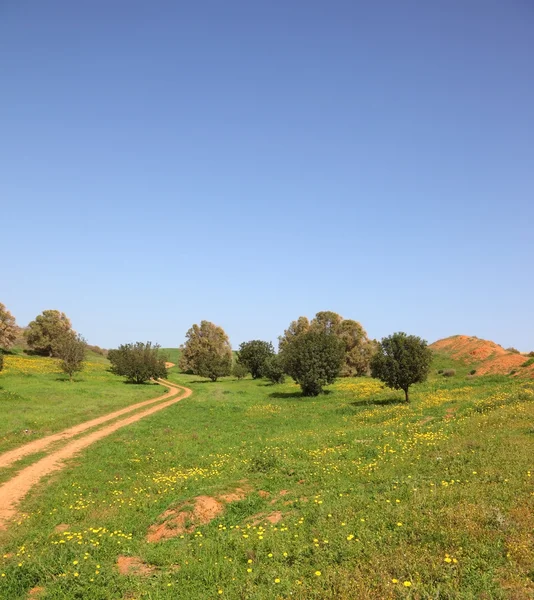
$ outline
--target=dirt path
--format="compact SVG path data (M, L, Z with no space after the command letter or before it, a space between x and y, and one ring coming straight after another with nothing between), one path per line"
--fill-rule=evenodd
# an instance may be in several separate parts
M43 477L64 467L65 461L71 458L85 448L125 426L129 425L170 406L191 395L192 390L163 380L159 383L170 389L167 393L159 398L134 405L137 408L169 397L169 399L147 409L103 427L69 443L58 450L53 452L31 465L23 469L7 482L0 486L0 529L5 528L6 524L14 515L16 511L16 506L33 486L37 484ZM100 418L102 423L115 417L107 415ZM115 416L129 411L124 409L111 414ZM85 427L78 432L83 431L89 427ZM65 439L63 436L56 439ZM133 411L133 406L128 408ZM61 432L58 436L66 432Z
M174 389L172 384L157 382L168 388L168 392L161 396L134 404L113 412L79 424L54 434L33 441L0 455L0 468L5 468L17 461L28 455L43 451L55 442L66 440L76 436L87 430L148 405L164 400L176 394L176 389ZM174 363L167 362L165 367L170 368L174 366Z

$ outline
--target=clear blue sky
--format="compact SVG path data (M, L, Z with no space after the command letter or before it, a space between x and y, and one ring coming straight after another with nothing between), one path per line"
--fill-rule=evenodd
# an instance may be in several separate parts
M295 317L329 309L361 322L373 338L402 330L433 340L460 332L527 350L534 350L534 32L534 6L530 0L342 1L95 1L90 2L5 0L0 3L0 233L1 239L0 298L23 325L47 308L62 309L89 341L109 348L125 341L152 340L167 346L179 346L189 325L206 318L226 328L233 345L252 338L275 339Z

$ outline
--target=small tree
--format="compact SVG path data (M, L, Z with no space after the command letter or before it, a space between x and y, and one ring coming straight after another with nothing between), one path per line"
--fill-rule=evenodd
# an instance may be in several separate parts
M371 359L371 373L373 377L379 379L392 389L402 389L405 393L405 400L409 403L409 385L425 381L429 373L432 360L432 351L427 347L427 342L418 337L400 332L384 338L379 344L376 354Z
M285 347L282 353L282 358L284 369L301 387L304 396L316 396L323 391L323 386L332 383L339 374L341 369L344 357L344 345L336 336L328 333L311 331L298 336Z
M285 375L283 363L280 355L272 355L265 361L264 368L264 376L268 378L271 382L275 384L279 384L283 383L285 379Z
M71 382L75 372L79 372L83 370L87 351L87 344L82 336L73 332L64 335L57 345L57 355L61 359L60 366L64 373L68 374Z
M24 334L29 347L37 353L47 356L58 356L58 347L63 337L68 333L72 331L71 323L65 314L57 310L45 310L42 314L37 316L35 320L29 323L28 327Z
M249 372L249 371L245 365L238 362L236 362L233 366L232 372L233 376L240 380L246 377L246 376Z
M274 355L274 349L272 343L259 340L253 340L251 341L242 343L237 354L237 361L247 367L251 374L253 379L263 377L266 360Z
M0 303L0 349L10 349L13 345L17 337L18 331L13 315L8 311L4 304Z
M0 373L3 370L4 366L4 354L2 350L0 348Z
M222 328L208 321L202 321L200 325L194 324L188 331L186 335L187 340L181 348L182 352L179 365L182 371L190 371L195 374L215 381L220 377L230 375L232 368L232 351L228 337Z
M117 349L109 351L108 358L111 363L113 372L118 375L125 376L127 380L133 383L140 384L144 383L153 378L167 378L166 357L160 354L160 346L157 344L137 342L122 345Z

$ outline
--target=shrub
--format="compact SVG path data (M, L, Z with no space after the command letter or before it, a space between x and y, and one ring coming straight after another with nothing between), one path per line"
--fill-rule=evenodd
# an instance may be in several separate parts
M340 372L344 358L344 344L340 339L333 335L327 333L310 331L295 338L285 346L281 354L281 358L284 369L301 387L304 396L316 396L323 391L323 386L334 382Z
M523 364L522 362L521 367L527 367L533 364L534 364L534 357L527 359Z
M448 369L443 371L443 377L452 377L456 375L456 371L453 369Z
M264 368L264 374L272 383L276 384L280 384L284 383L285 377L284 368L282 360L280 355L273 355L266 360Z
M4 355L1 349L0 352L0 371L2 371L4 366Z
M476 373L476 369L472 369L470 372L470 375L475 375Z
M123 344L117 349L108 351L108 358L112 365L112 371L118 375L125 376L129 382L139 384L144 383L152 378L159 378L167 376L167 371L165 366L166 358L160 354L158 344L137 342L134 344Z
M418 337L399 332L382 339L376 353L371 361L371 372L372 376L379 379L392 389L402 389L405 393L406 402L409 402L409 385L425 381L428 375L432 359L432 351L427 347L427 342Z
M232 372L233 376L240 380L241 379L245 378L246 376L249 372L247 368L244 364L239 363L235 363L233 367Z
M87 349L87 345L83 337L72 332L68 332L57 344L57 356L61 359L60 366L64 373L68 374L71 381L74 373L83 370Z
M201 321L200 325L194 324L188 331L186 335L187 340L181 348L180 368L185 372L190 371L194 374L216 381L219 377L230 375L232 370L232 352L228 337L222 328L208 321Z
M439 374L443 374L444 369L443 371L443 369L440 369L436 372Z
M528 353L529 358L530 357L534 357L534 351L532 351Z
M520 354L519 350L513 347L510 347L506 349L506 351L512 353L516 354Z
M242 343L237 354L237 361L246 367L251 374L253 379L261 378L264 374L264 369L266 360L274 355L274 349L272 343L260 340L253 340L251 341Z

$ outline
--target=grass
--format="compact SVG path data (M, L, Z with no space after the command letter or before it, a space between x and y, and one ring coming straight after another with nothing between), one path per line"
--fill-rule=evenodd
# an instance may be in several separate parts
M432 376L426 384L413 387L409 406L394 392L367 378L339 380L327 394L314 399L303 399L294 383L272 386L263 381L225 379L214 384L171 370L169 379L193 388L193 396L94 445L24 501L19 520L0 536L5 558L0 559L0 598L26 598L29 590L41 587L41 599L118 599L298 598L527 599L534 595L534 489L532 482L534 447L534 386L505 377L466 378L462 365L437 357ZM168 540L149 543L146 534L168 508L193 507L196 496L216 497L241 488L244 498L224 505L224 511L210 522L200 524L189 514L194 531L180 533ZM148 566L148 574L120 575L115 564L120 555L135 557ZM441 368L455 368L457 375L446 379L436 373ZM278 511L283 518L275 525L261 519Z
M0 374L0 408L2 416L0 420L0 452L120 408L160 395L163 389L154 383L141 386L125 384L123 380L109 372L109 362L104 357L90 352L85 370L75 375L72 383L61 371L56 360L34 356L27 356L20 352L5 355L5 368Z

